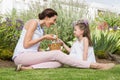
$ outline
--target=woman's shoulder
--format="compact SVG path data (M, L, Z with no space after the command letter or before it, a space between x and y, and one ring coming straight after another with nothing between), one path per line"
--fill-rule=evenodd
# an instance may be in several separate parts
M37 19L31 19L26 22L26 23L33 24L31 23L37 24L37 22L38 24Z
M25 24L26 25L37 25L38 23L36 19L32 19L28 20Z
M38 23L36 23L38 22L34 20L36 19L32 19L28 20L25 24L25 28L27 29L30 28L34 28L35 29L36 28ZM28 27L31 26L33 27Z

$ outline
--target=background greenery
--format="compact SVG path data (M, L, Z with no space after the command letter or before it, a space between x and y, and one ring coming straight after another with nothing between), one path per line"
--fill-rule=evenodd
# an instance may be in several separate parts
M100 14L94 21L90 21L90 23L91 35L95 51L96 56L100 58L106 58L106 54L110 53L111 54L116 54L120 55L120 30L117 30L116 26L118 27L120 26L119 21L120 23L120 17L115 14L112 14L107 12L104 14ZM14 9L13 10L11 13L9 13L0 16L0 54L0 58L6 60L10 60L12 56L13 52L14 49L18 40L20 33L25 22L30 19L34 19L38 17L38 13L39 13L44 9L48 7L46 6L40 6L37 1L36 3L30 5L30 10L29 10L19 13ZM73 2L71 1L70 3L60 2L56 1L58 0L52 0L55 1L51 3L50 6L51 8L55 9L58 13L58 15L57 24L48 29L45 28L45 33L48 34L55 34L64 41L67 45L71 46L72 43L75 38L73 35L73 31L72 22L81 18L88 14L88 7L85 5L84 4L78 5L78 2ZM41 44L41 48L45 50L50 42L51 41L43 41ZM104 25L101 27L105 27L104 30L99 30L98 28L100 23L103 23L101 22L105 22L108 24L107 29ZM110 31L109 27L112 27L113 29L114 30ZM65 5L72 5L67 7L62 5ZM88 20L90 20L90 17L88 17ZM114 28L115 25L115 30Z

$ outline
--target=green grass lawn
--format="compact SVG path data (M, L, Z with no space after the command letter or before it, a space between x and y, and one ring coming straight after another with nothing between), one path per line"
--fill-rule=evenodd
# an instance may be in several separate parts
M120 80L120 65L116 65L113 69L107 70L102 71L102 70L85 69L69 68L65 68L49 69L44 69L32 70L22 71L18 72L14 71L14 68L0 68L0 80Z

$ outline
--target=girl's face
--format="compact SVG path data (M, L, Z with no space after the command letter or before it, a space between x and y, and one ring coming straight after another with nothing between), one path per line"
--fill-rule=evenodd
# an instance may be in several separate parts
M84 31L79 28L80 27L76 25L75 27L74 25L74 35L77 37L81 37L79 36L83 35L83 33Z
M54 16L50 18L48 17L45 18L45 25L46 27L50 27L50 26L55 24L56 22L57 16L55 14Z

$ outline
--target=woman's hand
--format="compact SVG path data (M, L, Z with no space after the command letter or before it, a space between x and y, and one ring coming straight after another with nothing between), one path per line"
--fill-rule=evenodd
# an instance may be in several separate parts
M54 37L54 34L46 34L45 36L44 34L44 39L51 40L56 40L56 37Z

